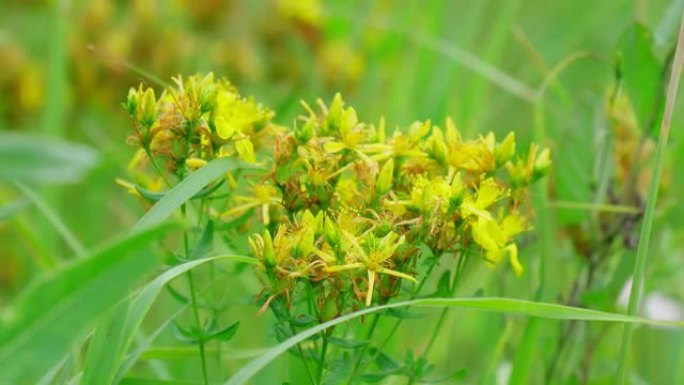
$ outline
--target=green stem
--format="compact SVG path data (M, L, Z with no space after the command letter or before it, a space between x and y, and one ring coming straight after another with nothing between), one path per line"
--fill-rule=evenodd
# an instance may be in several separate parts
M444 308L441 313L437 323L423 352L416 362L418 362L426 357L429 353L436 340L445 321L449 310L449 308ZM467 257L465 253L460 256L453 278L451 286L449 290L450 295L452 298L454 294L466 265ZM411 375L407 384L410 385L415 382L417 373L414 367L411 374Z
M320 368L319 373L318 384L322 384L323 382L323 377L325 369L325 361L328 345L328 334L325 330L322 334L323 341L321 350L320 359Z
M200 334L199 339L199 347L202 370L204 384L208 385L209 381L206 360L205 348L204 339L199 311L195 289L195 287L192 270L187 271L188 282L190 287L191 300L194 319L198 329L197 329Z
M200 355L202 371L204 382L207 385L209 384L205 350L204 338L202 330L202 326L196 294L194 280L192 270L189 270L186 274L190 289L192 309L195 323L199 334L200 334L198 343ZM184 250L186 259L190 259L190 253L188 235L184 229L183 234ZM181 207L181 212L184 219L186 218L186 207L184 203Z
M394 335L404 320L403 318L399 318L395 323L383 342L381 343L379 347L371 356L369 362L373 362L378 354L384 349L391 340ZM425 276L410 297L411 300L416 298L420 293L427 282L434 268L437 264L442 254L436 255L433 263L429 266ZM362 365L361 370L365 367ZM409 310L408 306L406 310Z
M297 346L298 353L303 365L304 365L307 375L311 384L315 385L316 383L314 376L304 356L303 351L301 344L297 343L296 348ZM292 335L296 335L297 334L294 326L292 322L288 320L288 323L291 329ZM288 312L288 317L289 315L289 310Z
M369 345L376 328L379 321L380 316L377 312L373 317L373 320L369 329L364 339L366 342L362 347L349 379L348 384L353 384L356 377L359 373L359 369L361 368L364 355Z
M171 187L171 183L170 183L161 169L156 162L153 156L149 147L150 146L146 146L145 145L144 150L150 162L154 168L169 188Z

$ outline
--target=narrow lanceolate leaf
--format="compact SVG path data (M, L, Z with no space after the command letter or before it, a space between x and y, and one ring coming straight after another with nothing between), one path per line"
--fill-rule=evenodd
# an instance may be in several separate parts
M665 108L661 123L655 155L655 160L649 193L639 240L628 306L628 314L636 314L640 300L640 294L645 278L646 264L653 227L660 181L663 169L673 113L674 113L676 98L682 70L684 66L684 13L680 13L680 26L676 49L668 86ZM633 329L629 324L623 330L623 335L619 371L619 383L627 384L628 362Z
M523 315L550 319L631 323L641 323L667 325L684 327L684 323L657 321L636 317L548 303L535 302L508 298L434 298L432 299L421 299L396 303L364 309L335 319L313 327L287 339L269 350L243 367L228 380L224 385L234 385L245 384L251 377L277 357L308 338L331 327L365 315L388 309L410 306L435 307L445 308L450 307L483 310L502 313Z
M4 132L0 132L0 183L14 181L45 184L71 183L79 181L89 169L97 165L98 161L98 153L88 146L32 135Z
M157 297L166 284L173 279L194 268L210 261L229 261L255 264L257 260L250 257L231 255L213 257L190 261L174 267L166 271L146 285L138 295L126 306L122 306L100 322L94 335L87 355L83 378L80 384L87 384L116 383L115 378L120 378L125 374L121 369L125 354L131 346L135 336Z
M128 294L145 275L155 268L157 262L146 246L169 230L169 225L150 229L127 237L45 276L34 283L9 306L0 312L0 361L2 365L0 372L0 383L33 383L67 354L72 346L83 338L99 317Z
M191 174L162 197L136 224L132 229L135 231L157 224L168 218L171 214L203 189L208 184L229 172L241 168L243 169L249 166L237 160L230 158L217 158Z
M634 108L640 127L645 130L649 129L652 122L655 117L655 107L658 106L657 100L661 91L661 64L653 51L653 38L650 31L642 25L635 23L625 33L622 37L619 48L620 52L620 63L624 84Z

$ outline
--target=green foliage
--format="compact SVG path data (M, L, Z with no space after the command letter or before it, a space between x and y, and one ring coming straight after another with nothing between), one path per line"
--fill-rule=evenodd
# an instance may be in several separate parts
M192 2L32 2L5 0L0 15L0 58L0 308L0 384L217 384L233 381L262 384L434 383L675 384L684 383L684 333L680 322L658 323L655 318L682 319L684 226L679 172L684 165L682 98L668 97L684 0L455 2L451 1L199 0ZM485 210L472 211L490 178L505 194ZM525 219L525 232L500 238L506 217L513 213ZM129 235L96 252L92 248L119 232ZM657 132L662 120L671 121L671 138ZM170 230L156 227L169 220L183 224ZM628 282L635 287L626 303Z
M41 278L25 290L10 307L3 309L2 320L0 358L5 368L0 374L0 382L14 383L35 381L46 371L63 359L71 347L85 337L97 319L124 298L135 285L155 268L157 263L146 246L169 230L169 225L149 229L121 239L84 258L79 259L51 274Z

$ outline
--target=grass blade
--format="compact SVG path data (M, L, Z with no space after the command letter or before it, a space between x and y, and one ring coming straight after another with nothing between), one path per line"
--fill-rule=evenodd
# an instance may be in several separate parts
M655 154L655 162L653 168L653 174L639 240L628 307L628 315L636 314L640 299L640 291L643 285L647 258L656 207L656 203L670 129L670 125L674 109L681 72L684 61L684 12L680 17L680 28L676 51L669 82L666 102ZM627 325L623 331L623 338L621 350L620 369L619 374L621 383L626 383L629 352L634 327Z
M145 286L139 294L131 301L129 306L122 306L100 324L93 337L88 353L81 384L90 384L113 383L115 377L120 368L124 356L131 345L145 317L151 308L155 300L166 284L175 278L196 267L211 261L230 261L255 264L257 260L249 257L234 255L223 255L190 261L174 267L166 271Z
M73 233L62 220L60 217L38 193L24 184L17 182L16 185L26 196L52 225L70 248L77 256L81 256L85 254L85 250L83 246Z
M0 383L29 383L34 382L68 353L71 346L83 337L99 317L128 294L129 290L157 265L157 261L144 247L167 232L170 226L164 226L150 229L124 238L83 259L76 260L57 271L43 277L19 296L9 308L3 309L0 320L0 360L4 369L0 372Z
M15 181L29 183L52 184L77 182L93 167L98 163L98 155L96 151L89 147L83 145L31 135L4 132L0 132L0 182Z
M160 223L166 219L176 210L189 200L206 186L226 173L239 168L245 168L245 164L231 158L218 158L191 174L174 187L147 212L136 224L133 228L134 232L154 225Z
M641 323L684 326L683 322L675 322L655 321L637 317L554 304L506 298L436 298L432 299L421 299L396 303L364 309L332 320L321 324L300 333L282 342L269 350L237 371L224 385L240 385L245 383L256 373L284 352L302 342L306 339L331 327L365 315L388 309L410 306L435 307L443 308L448 307L483 310L502 313L522 315L550 319L592 321L627 323Z

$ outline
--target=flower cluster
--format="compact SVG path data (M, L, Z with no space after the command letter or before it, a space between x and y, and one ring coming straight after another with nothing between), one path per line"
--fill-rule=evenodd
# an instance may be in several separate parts
M136 173L136 183L146 189L157 190L162 187L162 181L174 176L181 179L191 171L203 166L210 160L219 157L235 156L248 163L255 162L255 146L259 146L265 135L265 129L270 123L273 113L250 98L239 96L237 89L226 80L215 80L211 73L203 77L191 76L184 80L181 76L174 79L174 85L166 88L157 100L153 88L131 88L124 106L134 121L134 133L128 140L138 148L128 167ZM130 188L133 193L140 192L132 184L119 180L120 184ZM150 171L150 167L156 168L157 175Z
M356 298L370 305L377 287L381 297L387 299L395 294L401 280L416 282L414 271L424 244L434 253L458 255L468 248L480 249L484 259L492 264L508 257L517 276L523 273L514 236L530 228L525 206L527 187L546 173L550 166L549 152L532 145L526 158L515 157L515 138L513 132L497 143L494 133L472 140L464 140L449 118L442 129L429 121L413 123L407 130L388 130L383 119L377 125L360 122L354 109L346 106L338 93L328 106L319 100L319 112L303 102L306 113L293 128L281 128L274 136L273 163L270 178L259 184L260 189L268 188L272 193L264 203L261 218L276 234L266 231L252 238L252 247L267 271L273 291L287 294L293 289L297 279L304 279L338 289L350 286Z
M290 302L304 286L313 292L321 320L341 314L364 304L369 307L374 301L385 302L398 293L402 282L416 282L416 270L426 247L434 254L464 258L466 250L475 250L490 265L508 258L516 275L523 273L515 237L530 228L530 211L527 203L528 187L547 172L551 163L548 150L532 145L525 157L516 156L515 136L512 132L499 142L493 133L470 140L464 139L450 118L440 127L428 121L414 123L405 130L389 130L383 118L377 125L360 121L354 108L346 106L339 93L328 105L318 99L316 109L302 102L305 113L291 128L270 123L272 113L252 100L244 98L226 81L209 75L202 78L194 76L184 81L180 78L156 102L153 90L132 89L125 106L137 124L133 140L141 149L133 165L142 166L146 159L164 158L165 171L181 177L215 157L234 155L246 162L260 161L268 166L268 172L226 186L235 190L222 209L211 211L217 219L228 222L247 217L245 231L254 232L248 240L253 253L261 262L260 273L270 299L281 297Z

